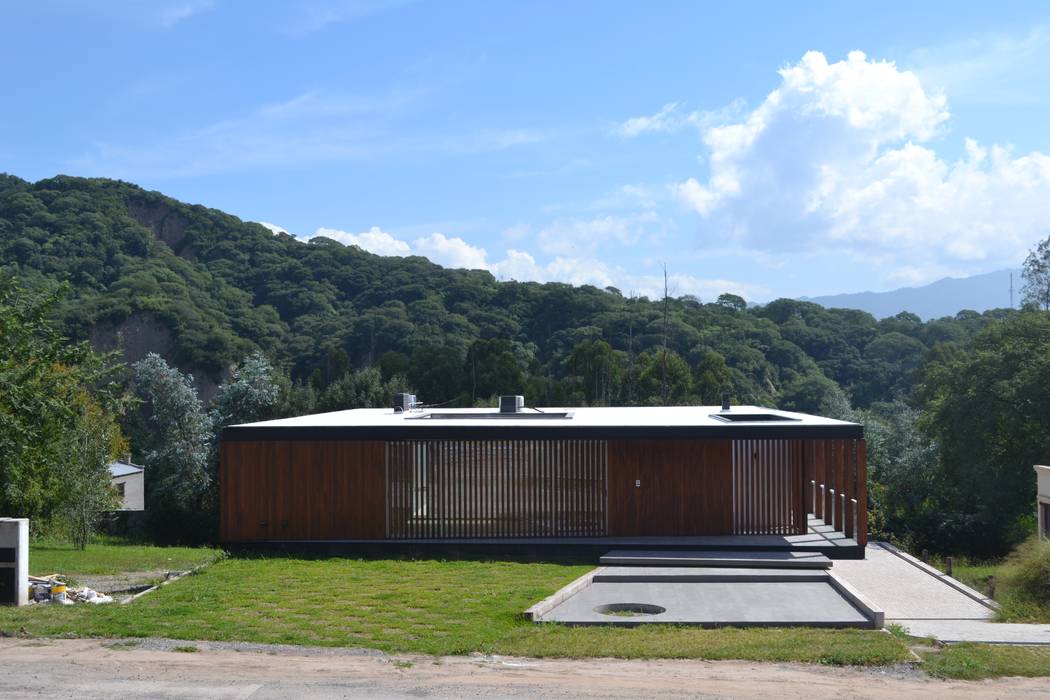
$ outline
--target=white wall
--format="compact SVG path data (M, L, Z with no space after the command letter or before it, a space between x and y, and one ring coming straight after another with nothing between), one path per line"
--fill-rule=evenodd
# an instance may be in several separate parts
M1048 529L1048 524L1045 520L1044 512L1048 509L1043 505L1050 506L1050 466L1037 465L1034 467L1037 477L1037 516L1039 520L1038 530L1041 535L1045 537Z
M133 474L112 478L111 482L115 487L119 484L124 484L124 498L119 510L132 511L140 511L144 510L144 472L141 472Z

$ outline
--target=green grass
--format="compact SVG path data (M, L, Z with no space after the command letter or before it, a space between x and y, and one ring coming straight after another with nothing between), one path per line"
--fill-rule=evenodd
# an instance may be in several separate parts
M939 651L920 651L926 672L938 677L965 680L973 680L1009 676L1043 677L1050 676L1050 648L1046 647L991 645L968 643L948 645Z
M165 547L129 544L109 538L89 543L85 550L79 550L65 542L49 540L35 541L30 543L30 573L36 575L63 574L74 579L79 575L114 575L126 572L165 570L186 570L214 560L222 555L221 550L211 548Z
M592 566L543 563L451 561L261 559L229 558L125 606L35 606L19 609L0 609L0 631L24 630L35 636L79 635L113 638L162 637L180 640L209 640L375 648L393 653L462 654L473 652L552 657L696 658L810 662L871 665L903 661L908 655L906 644L888 633L862 630L829 630L798 628L704 630L686 627L646 626L632 629L535 625L520 618L522 610L589 570Z
M954 561L952 577L997 601L1001 606L995 620L999 622L1024 623L1050 623L1050 606L1043 605L1022 594L1016 585L1011 586L1010 575L1016 570L1017 564L1008 560L997 562L974 562L963 559ZM946 570L945 561L938 558L931 563L942 571Z

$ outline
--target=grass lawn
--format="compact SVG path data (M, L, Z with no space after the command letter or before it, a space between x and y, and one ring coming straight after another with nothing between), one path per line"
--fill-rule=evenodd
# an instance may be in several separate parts
M924 662L923 668L930 674L938 677L969 680L1009 676L1041 677L1050 675L1050 648L1043 647L993 645L962 643L950 645L938 651L921 651L920 655Z
M991 597L1002 606L996 619L1001 622L1024 623L1050 623L1050 608L1028 601L1024 601L1004 590L999 581L1005 570L1011 564L1003 562L953 562L953 577L965 584ZM944 561L936 560L933 565L945 571Z
M126 572L165 570L186 570L219 558L222 554L221 550L211 548L165 547L145 545L131 545L117 539L102 538L87 545L86 550L78 550L67 542L44 540L31 542L29 567L31 575L46 575L59 572L75 580L78 575L114 575Z
M703 630L685 627L652 626L632 629L580 628L532 624L519 618L521 611L593 567L550 563L264 558L228 558L126 606L35 606L19 609L0 609L0 631L15 632L22 628L38 636L162 637L192 640L240 640L263 643L369 647L395 653L462 654L473 652L552 657L691 658L784 661L871 665L900 662L909 656L905 642L887 633L863 630L827 630L800 628Z

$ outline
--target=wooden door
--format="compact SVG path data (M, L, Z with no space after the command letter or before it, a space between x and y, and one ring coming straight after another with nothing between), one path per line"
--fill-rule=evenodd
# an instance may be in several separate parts
M730 440L623 440L608 442L609 535L614 536L678 536L731 534L732 530L732 460Z

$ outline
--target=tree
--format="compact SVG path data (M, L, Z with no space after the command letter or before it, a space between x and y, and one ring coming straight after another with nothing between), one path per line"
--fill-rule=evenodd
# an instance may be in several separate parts
M116 420L84 391L77 396L75 411L78 419L71 423L62 443L63 460L57 477L64 496L60 514L72 543L79 549L84 550L90 537L96 531L104 515L118 507L119 499L111 485L108 465L115 456L126 452L127 446Z
M229 381L222 384L213 400L210 416L216 438L225 426L237 423L258 421L273 417L280 395L280 387L275 376L275 370L260 352L255 352L245 358L233 372Z
M724 357L718 352L714 350L707 350L696 369L694 385L694 389L702 403L706 405L720 405L722 393L729 390L731 385L730 373Z
M213 443L212 424L205 412L194 388L192 378L171 367L158 355L151 353L133 365L135 390L141 398L152 429L152 440L145 453L145 463L148 469L147 516L155 535L162 540L192 541L208 539L214 528L212 448Z
M111 354L97 354L85 343L71 343L56 330L50 316L67 289L41 292L27 290L12 278L0 273L0 511L7 515L34 519L37 531L64 526L69 533L74 513L83 508L90 516L77 520L79 534L98 513L96 496L110 481L102 471L121 443L114 419L126 405L124 394L115 381L121 366ZM80 545L86 536L77 538Z
M811 374L802 376L785 386L778 402L779 407L786 410L814 414L844 420L852 420L852 414L849 399L838 384L820 374Z
M1046 459L1050 446L1050 314L1032 310L1015 314L985 328L974 340L968 352L945 356L944 362L925 370L920 395L928 405L923 421L931 436L941 445L940 509L945 519L939 535L943 548L983 556L1001 555L1026 537L1034 526L1032 512L1035 495L1031 466Z
M639 357L636 367L638 374L638 394L641 403L648 405L681 405L689 403L692 380L691 373L685 361L674 351L656 347L655 351L642 353Z
M616 390L621 381L622 363L617 354L608 343L602 340L584 340L576 345L568 359L568 368L571 373L580 378L586 402L590 405L611 405L616 394Z
M1047 240L1041 241L1028 255L1023 265L1022 276L1024 281L1023 290L1023 304L1050 311L1050 236Z
M379 370L373 367L360 370L348 372L341 378L332 383L319 397L317 408L322 411L333 411L360 408L390 407L394 393L406 390L406 380L400 376L394 376L387 382L383 382Z

